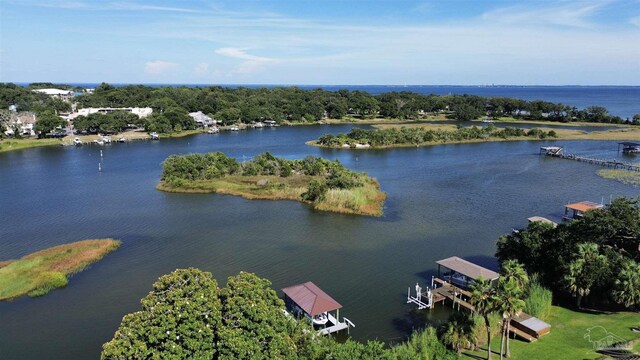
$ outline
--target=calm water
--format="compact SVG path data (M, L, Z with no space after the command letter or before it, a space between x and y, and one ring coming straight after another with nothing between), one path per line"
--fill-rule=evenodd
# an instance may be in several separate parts
M0 305L0 359L33 359L50 358L81 359L98 358L102 344L111 338L123 315L139 309L139 300L151 290L151 284L160 276L177 268L193 266L212 272L221 283L243 269L271 279L275 289L310 280L315 282L344 306L342 313L354 321L357 327L351 333L357 339L399 340L411 326L412 306L405 304L406 287L429 280L437 259L455 255L492 266L495 240L515 227L525 226L528 216L560 217L565 202L608 199L612 196L639 196L640 189L599 178L595 166L566 160L541 158L536 154L542 144L563 144L575 153L610 158L618 158L616 141L515 142L456 145L376 151L329 150L305 146L304 142L327 132L347 132L351 126L311 126L305 127L267 129L148 142L137 142L103 147L104 158L100 159L100 147L52 147L0 154L0 259L15 258L46 247L88 238L113 237L122 240L122 248L72 279L68 287L38 299L24 298ZM265 151L291 159L311 154L339 160L349 167L376 176L388 194L384 217L374 218L318 212L294 201L249 201L233 196L162 193L154 189L161 172L161 162L172 153L222 151L241 160ZM430 315L435 319L445 316L436 312ZM96 171L101 160L103 172Z

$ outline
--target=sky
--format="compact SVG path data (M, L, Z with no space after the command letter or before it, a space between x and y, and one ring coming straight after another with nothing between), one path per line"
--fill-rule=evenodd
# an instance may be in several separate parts
M130 0L0 0L0 82L91 82L163 84L430 85L640 85L640 0L538 0L534 1L436 0L233 0L136 1Z

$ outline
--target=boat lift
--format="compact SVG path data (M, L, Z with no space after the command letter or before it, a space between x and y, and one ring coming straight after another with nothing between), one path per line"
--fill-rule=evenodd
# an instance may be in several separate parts
M433 295L430 288L427 286L427 298L425 303L422 299L422 294L423 296L422 289L417 282L415 286L416 293L415 297L411 296L411 287L408 288L407 303L413 303L418 305L418 309L420 310L428 308L432 309L434 304L433 301Z

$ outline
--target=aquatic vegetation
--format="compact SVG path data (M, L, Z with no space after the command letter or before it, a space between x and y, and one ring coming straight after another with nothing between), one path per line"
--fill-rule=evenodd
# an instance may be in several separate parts
M120 242L112 239L97 239L95 240L86 240L57 246L30 254L20 259L0 262L0 300L10 300L27 294L32 297L45 295L50 291L67 285L69 276L83 270L91 264L96 262L120 246Z
M618 181L629 185L640 186L640 172L634 172L625 170L615 169L602 169L597 172L598 175L606 179L610 179Z

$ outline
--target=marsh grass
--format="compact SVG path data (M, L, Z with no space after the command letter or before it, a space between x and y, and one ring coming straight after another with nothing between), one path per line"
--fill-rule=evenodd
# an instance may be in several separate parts
M310 181L316 179L323 179L319 176L293 175L288 177L266 176L228 176L211 180L200 180L185 182L179 187L175 187L166 182L161 181L156 188L160 191L182 193L218 193L239 196L247 199L268 200L292 200L304 202L311 205L314 209L331 212L377 216L382 215L382 205L386 197L386 193L380 191L378 182L374 179L368 179L363 186L349 189L330 189L323 199L314 202L304 201L301 195L307 191ZM259 181L267 184L258 185Z
M86 240L57 246L30 254L20 259L0 262L0 300L10 300L24 295L35 296L42 296L54 289L66 286L68 282L68 276L72 275L83 270L91 264L101 259L109 253L117 249L120 245L119 241L111 239L98 239L94 240Z
M640 172L636 172L624 170L616 169L602 169L597 172L598 175L606 179L610 179L618 181L629 185L640 186Z
M9 140L0 140L0 153L30 148L36 147L57 145L61 145L62 141L59 139L11 139Z

